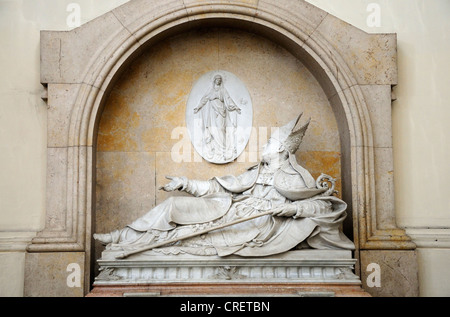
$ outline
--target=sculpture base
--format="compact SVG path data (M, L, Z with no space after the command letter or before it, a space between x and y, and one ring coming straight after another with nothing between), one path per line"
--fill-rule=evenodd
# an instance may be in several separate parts
M133 285L109 285L95 286L87 297L174 297L194 296L233 297L336 297L371 297L371 295L363 290L359 285L316 283L312 284L304 283L281 283L277 284L273 283L256 284L238 283L159 283L161 284L151 283L153 284Z
M214 256L197 256L185 254L173 255L162 255L152 251L130 256L125 259L115 259L120 252L114 251L104 251L98 262L100 269L100 274L96 277L93 290L88 296L181 296L188 295L241 296L370 296L362 290L360 278L352 272L356 261L352 256L351 251L341 250L296 250L273 256L253 258L245 258L237 256L220 257Z

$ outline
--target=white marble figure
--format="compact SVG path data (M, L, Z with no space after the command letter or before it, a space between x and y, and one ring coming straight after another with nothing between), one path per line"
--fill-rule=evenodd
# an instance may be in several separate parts
M171 181L161 188L166 191L183 191L192 195L172 197L166 200L124 228L105 234L94 234L94 238L106 245L108 250L138 250L146 246L171 239L177 239L199 231L262 213L267 213L263 216L186 239L177 241L153 250L165 254L173 254L186 253L198 255L212 255L225 256L233 254L248 257L254 257L278 254L294 249L308 248L319 249L354 249L354 244L341 232L341 225L346 216L346 203L333 195L333 191L325 186L320 186L320 178L316 182L309 172L297 163L294 155L300 144L310 121L297 130L295 128L301 115L273 133L263 149L262 161L239 176L214 177L206 181L190 180L184 177L168 177Z
M194 114L201 112L202 128L203 154L207 160L215 162L226 162L236 157L236 147L235 136L237 124L237 120L231 116L232 111L241 114L241 110L236 104L230 96L224 85L222 76L218 74L214 77L212 85L201 99L198 106L193 109Z

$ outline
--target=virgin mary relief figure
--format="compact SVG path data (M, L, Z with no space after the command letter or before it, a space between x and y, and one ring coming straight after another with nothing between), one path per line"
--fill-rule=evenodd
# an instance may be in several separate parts
M162 246L152 250L164 254L173 254L186 253L198 255L212 255L225 256L233 254L247 257L264 256L282 253L295 248L334 249L354 249L354 244L341 232L341 225L346 216L346 203L333 195L334 187L323 186L319 179L315 180L309 172L297 163L295 155L310 121L297 130L295 128L301 115L271 135L262 152L262 161L238 176L214 177L205 181L188 179L184 177L170 177L171 181L161 188L166 191L183 191L191 195L169 198L124 228L105 234L95 234L94 238L106 245L108 250L143 250L150 245L162 242Z
M205 72L193 85L186 106L186 123L192 143L197 153L208 162L219 164L229 163L238 157L243 151L248 143L252 127L252 120L253 114L251 97L244 83L234 74L224 70Z
M236 145L236 136L237 120L235 114L241 114L241 108L239 108L231 97L224 85L222 76L219 74L214 77L212 85L207 92L201 99L197 107L193 109L194 115L200 112L202 127L202 152L205 159L212 162L222 163L227 162L233 159L237 156Z

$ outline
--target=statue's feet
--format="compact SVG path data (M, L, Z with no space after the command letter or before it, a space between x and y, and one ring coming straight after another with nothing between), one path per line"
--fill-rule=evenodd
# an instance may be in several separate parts
M93 237L96 240L100 242L105 245L112 243L112 235L109 233L105 233L107 234L94 234Z

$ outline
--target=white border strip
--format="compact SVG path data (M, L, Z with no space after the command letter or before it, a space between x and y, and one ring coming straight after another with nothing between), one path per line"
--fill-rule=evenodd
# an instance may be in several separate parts
M450 228L405 228L407 235L409 235L418 248L450 248Z
M0 252L26 252L26 247L30 244L32 239L36 236L36 232L20 231L4 231L0 233Z

